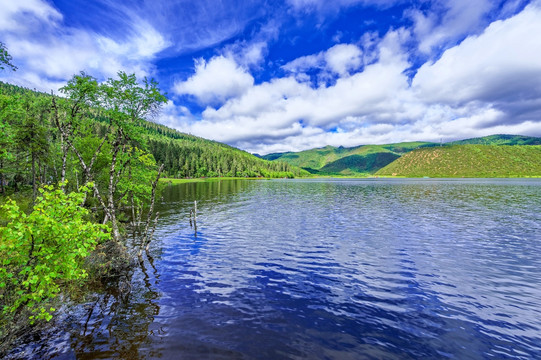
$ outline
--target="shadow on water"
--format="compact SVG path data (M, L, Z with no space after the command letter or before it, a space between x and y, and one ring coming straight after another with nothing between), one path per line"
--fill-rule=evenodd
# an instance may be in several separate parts
M154 258L150 255L139 262L130 280L129 290L124 288L121 281L118 288L109 288L105 294L98 295L95 301L86 305L80 310L71 316L73 320L84 318L84 322L75 323L71 325L71 333L70 346L76 358L83 359L116 358L121 359L136 359L161 356L157 351L148 351L151 347L151 340L148 335L160 336L161 329L153 326L154 317L159 314L160 310L158 300L160 295L156 288L159 283L159 274L154 264Z

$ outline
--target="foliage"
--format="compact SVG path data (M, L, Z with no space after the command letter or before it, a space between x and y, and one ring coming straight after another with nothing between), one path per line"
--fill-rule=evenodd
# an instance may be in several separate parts
M376 175L389 176L424 177L507 177L530 176L541 176L541 146L537 145L496 146L488 145L456 145L439 147L418 149L403 156L376 173Z
M1 147L0 154L0 192L4 192L4 183L11 182L16 191L21 183L34 184L34 198L37 190L37 183L43 180L35 177L45 176L44 168L48 161L47 157L49 150L49 135L48 116L50 109L50 98L30 92L19 92L10 94L0 94L0 128L4 131L0 132L0 143Z
M52 106L52 96L0 82L0 124L9 129L0 135L0 143L7 143L0 150L0 184L7 184L16 190L20 185L68 180L72 191L78 185L92 179L99 189L105 189L108 184L112 146L117 141L118 129L122 129L121 147L126 145L127 154L138 150L153 156L157 164L164 164L164 175L171 178L215 177L235 176L240 177L297 177L308 173L283 161L267 161L227 145L180 132L141 118L154 116L165 98L157 89L157 84L152 80L144 79L139 86L134 76L120 73L118 78L109 80L100 85L96 79L86 73L80 73L72 78L61 90L66 98L55 98L56 110ZM40 124L46 128L46 147L16 146L15 135L23 125L25 117L27 122ZM22 110L28 101L40 104L39 111L34 111L32 118ZM120 154L117 163L124 174L128 174L130 166L124 169L123 165L127 157ZM87 174L81 164L81 159L90 167ZM77 149L81 155L80 159L73 149ZM100 202L92 197L89 201ZM41 150L31 152L32 148Z
M92 76L82 73L75 75L61 91L70 99L59 106L60 100L53 99L54 120L62 142L68 144L62 148L64 165L69 151L75 154L85 182L95 179L94 195L104 213L105 221L110 221L112 228L112 234L115 241L119 241L121 236L117 218L120 207L129 205L136 206L142 212L142 206L149 197L152 180L147 176L156 173L154 159L145 155L145 138L141 137L136 125L141 119L157 112L166 99L160 92L155 81L145 78L140 86L135 76L120 71L116 79L109 78L105 83L99 84ZM104 124L97 127L96 118Z
M79 192L66 193L49 185L41 188L32 212L28 215L21 211L15 202L11 200L2 206L2 210L7 214L10 223L0 228L0 256L2 263L0 270L0 300L3 306L3 314L17 313L26 307L31 311L30 322L40 319L50 320L55 309L46 305L46 301L57 296L63 283L83 279L88 275L82 267L84 258L92 251L96 244L109 238L108 228L104 225L96 224L88 220L89 210L81 206L87 193L91 187L91 183L81 188Z
M168 177L175 178L210 177L287 177L291 178L302 174L301 169L296 169L284 162L271 162L260 159L246 152L218 143L194 137L189 137L167 141L161 138L152 138L149 142L149 149L156 159L156 161L165 165L165 172Z
M14 71L18 68L12 64L12 56L8 53L7 49L4 44L4 43L0 42L0 70L4 70L5 68L9 68Z

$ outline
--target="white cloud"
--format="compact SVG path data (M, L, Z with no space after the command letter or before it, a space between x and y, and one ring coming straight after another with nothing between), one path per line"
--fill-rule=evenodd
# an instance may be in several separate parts
M297 74L301 74L314 69L323 70L330 73L342 76L346 76L351 72L358 69L362 64L363 60L362 57L363 53L356 45L350 44L337 44L327 50L314 55L311 55L300 57L282 66L283 69L289 72Z
M0 12L0 31L27 31L28 29L27 25L30 23L34 24L47 23L54 23L62 20L62 15L55 9L45 2L40 0L26 0L22 1L4 0L0 0L0 8L2 9Z
M185 81L176 82L174 86L174 92L179 95L189 94L194 96L203 104L211 104L220 103L232 97L240 96L253 86L254 82L254 78L244 69L238 66L234 60L221 56L217 56L210 59L208 62L203 59L196 60L195 74Z
M239 96L232 98L217 108L208 107L202 114L203 119L198 122L183 125L178 128L192 133L244 147L252 151L264 149L259 144L268 145L278 140L291 139L305 137L312 140L316 137L321 140L347 141L346 145L351 143L353 138L346 134L326 135L327 130L337 127L363 126L372 122L395 123L418 114L418 109L413 106L409 108L403 104L409 101L406 90L408 87L407 78L402 72L408 65L400 50L401 31L389 33L379 46L380 62L366 66L364 71L338 79L334 85L312 88L308 83L300 82L293 77L285 77L249 87ZM358 48L347 45L332 48L323 54L323 59L329 54L331 59L338 59L333 64L337 72L346 72L352 58L358 59L361 54Z
M129 60L134 60L151 59L158 53L169 46L171 44L166 39L147 22L142 19L134 19L134 22L132 32L133 34L128 41L120 42L104 36L97 36L96 40L102 53L108 54L112 54L123 57Z
M412 83L414 90L418 91L420 98L426 101L450 103L458 105L473 101L504 103L532 98L538 100L541 96L541 39L539 35L541 31L541 8L534 6L529 6L521 13L507 20L494 22L480 35L467 38L459 45L446 51L437 62L424 64L418 71Z
M533 4L509 19L494 22L478 35L471 36L460 44L444 52L439 61L427 63L421 67L413 79L408 78L405 71L411 67L404 45L412 40L410 32L403 29L391 30L381 39L370 36L363 40L371 49L369 53L352 52L353 56L340 56L331 71L327 58L333 48L314 55L299 58L284 66L292 75L244 88L241 95L233 97L218 107L208 107L201 115L201 121L182 122L176 125L183 130L230 144L252 152L265 153L281 151L295 151L328 145L353 146L363 144L419 140L438 141L442 138L446 141L498 133L528 134L541 137L541 54L540 23L541 11L539 6ZM334 72L338 77L334 83L315 86L296 75L314 68ZM370 62L360 67L352 59L359 59L370 55ZM360 69L355 72L342 64L352 64Z
M303 73L311 69L322 69L324 66L324 55L323 57L324 52L314 55L310 55L304 56L297 58L286 64L281 67L288 72L297 73Z
M0 15L0 36L5 42L19 71L2 74L10 82L44 91L56 90L75 74L83 70L96 77L103 79L114 76L121 70L141 76L150 76L154 70L152 62L156 54L169 46L169 42L147 22L134 18L130 29L126 30L129 35L122 40L115 39L89 31L64 26L61 14L44 1L31 0L21 2L24 6L7 5L9 11ZM15 27L9 25L13 21L17 22Z
M431 54L434 49L446 44L456 42L466 35L479 32L484 27L485 16L496 7L496 3L489 0L442 0L436 1L433 6L424 13L418 10L411 10L406 13L414 22L414 26L413 31L419 41L419 50L426 54Z
M329 49L325 54L325 58L326 62L331 70L336 73L342 76L347 75L350 71L358 69L362 63L362 52L357 46L349 44L338 44Z

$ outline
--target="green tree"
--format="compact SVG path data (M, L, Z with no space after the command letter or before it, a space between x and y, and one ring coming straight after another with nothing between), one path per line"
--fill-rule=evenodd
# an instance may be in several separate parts
M5 68L9 68L14 71L18 68L11 63L12 59L12 57L8 52L3 42L0 42L0 70L4 70Z
M14 132L12 127L8 121L8 119L11 115L13 99L7 95L0 94L0 191L3 195L5 193L4 184L6 178L6 174L10 172L7 168L7 164L13 161L15 157L14 154Z
M98 242L104 241L110 237L107 226L92 223L87 220L89 211L81 206L86 193L91 186L82 187L80 192L64 193L61 189L54 190L52 186L46 186L39 190L40 194L37 198L32 212L28 215L21 211L14 201L10 200L1 208L9 219L9 224L0 228L0 256L2 264L0 268L0 299L3 314L17 314L26 308L31 311L30 320L43 319L50 320L55 309L46 305L47 300L55 297L60 291L60 285L68 281L80 280L88 276L82 266L82 262Z
M47 137L47 130L46 125L50 107L50 102L48 98L42 97L38 97L31 95L27 95L23 97L20 112L22 117L22 121L16 129L15 140L17 148L29 154L31 162L31 180L33 188L33 199L36 199L38 184L36 174L37 173L36 166L37 161L44 159L48 153L49 143Z
M53 103L56 124L61 135L79 160L86 181L95 179L94 194L105 214L104 222L111 222L113 239L120 241L120 230L117 218L119 208L129 203L129 198L138 194L149 194L134 185L132 189L126 183L126 179L142 179L133 168L149 164L148 160L142 161L138 150L146 150L146 139L141 136L137 126L140 120L156 113L167 100L160 92L155 81L145 78L140 85L135 76L119 71L117 79L110 79L99 86L94 78L83 73L74 76L62 90L70 101L66 121L62 121L56 99ZM98 138L95 130L95 118L101 119L105 125L101 141L93 141ZM93 168L100 158L105 162L106 166L100 169ZM151 200L151 210L154 205ZM148 214L152 216L152 209ZM152 186L150 182L146 186Z

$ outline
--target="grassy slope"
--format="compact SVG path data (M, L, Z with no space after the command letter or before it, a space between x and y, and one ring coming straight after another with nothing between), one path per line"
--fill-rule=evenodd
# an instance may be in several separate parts
M492 135L484 137L467 139L447 143L446 145L464 145L468 144L491 145L541 145L541 138L537 137L533 137L518 135L510 135L500 134L498 135Z
M454 145L450 146L417 149L405 155L378 171L375 175L392 176L421 177L425 176L434 177L503 177L526 176L541 176L541 146L512 146L504 145L500 146L488 145Z
M264 159L284 161L294 166L301 167L320 174L332 174L353 175L361 173L372 173L391 162L403 154L416 148L431 143L421 142L408 142L406 143L380 145L367 145L349 148L328 146L321 148L313 149L297 152L276 153L263 156Z

